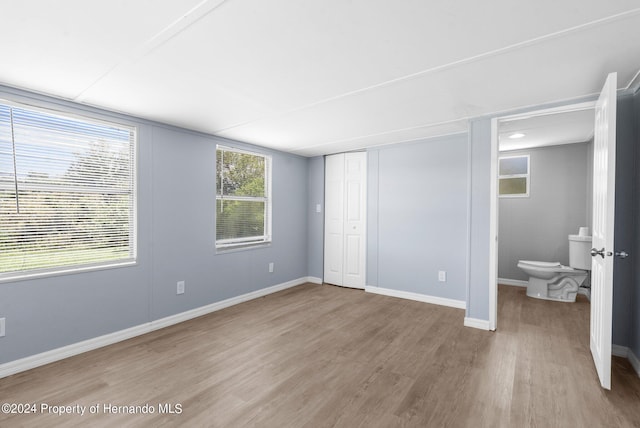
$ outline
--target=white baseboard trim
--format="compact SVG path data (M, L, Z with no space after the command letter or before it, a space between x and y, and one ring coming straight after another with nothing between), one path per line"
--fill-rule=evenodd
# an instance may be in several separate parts
M612 355L627 358L634 369L640 378L640 361L633 351L627 347L613 344L612 347Z
M445 298L410 292L396 290L372 286L365 286L365 291L371 293L417 301L451 307L461 309L466 309L466 302L464 301Z
M313 277L309 276L311 277L307 277L307 282L313 283L316 284L322 284L323 282L322 278L317 277Z
M636 356L632 350L628 350L628 355L627 357L631 364L635 370L639 378L640 376L640 359Z
M527 287L528 285L528 281L510 279L502 278L498 278L498 283L500 284L512 286Z
M204 315L241 303L312 281L307 277L297 279L279 284L190 310L146 323L58 348L5 363L0 365L0 378L5 377L79 354L116 343Z
M621 357L627 358L629 353L629 348L624 346L612 344L612 348L611 349L612 355L616 356Z
M464 317L464 326L469 327L485 330L489 331L490 329L490 324L488 320L477 319L468 317Z

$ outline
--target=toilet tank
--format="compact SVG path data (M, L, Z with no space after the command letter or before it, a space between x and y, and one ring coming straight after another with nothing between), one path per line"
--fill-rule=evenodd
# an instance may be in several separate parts
M586 270L591 270L591 266L592 258L590 254L592 240L592 236L573 235L569 235L569 264L571 268Z

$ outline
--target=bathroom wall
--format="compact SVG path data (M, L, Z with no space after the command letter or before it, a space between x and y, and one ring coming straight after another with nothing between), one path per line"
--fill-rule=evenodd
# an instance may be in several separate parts
M523 198L499 198L499 216L498 277L502 279L521 280L525 281L529 278L517 266L518 260L530 260L558 262L568 266L569 260L569 246L568 235L577 233L580 226L590 226L591 210L588 185L591 176L592 152L589 148L590 142L552 146L523 150L502 152L501 155L509 156L530 154L530 196Z
M594 142L593 138L587 143L587 158L588 162L587 169L586 192L587 197L586 200L585 211L587 216L586 223L590 228L592 224L593 212L593 154Z

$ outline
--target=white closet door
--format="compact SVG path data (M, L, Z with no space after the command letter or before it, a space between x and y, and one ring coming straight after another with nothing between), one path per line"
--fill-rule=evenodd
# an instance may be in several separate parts
M324 282L339 285L343 285L343 252L344 210L344 154L327 156L325 160L325 237L324 260Z
M364 288L365 284L366 256L366 183L367 173L365 152L331 155L326 158L325 178L325 266L324 281L328 283L355 288Z
M343 285L349 287L364 288L365 284L366 250L366 224L365 220L366 208L366 152L345 153L345 178L344 251L343 274Z

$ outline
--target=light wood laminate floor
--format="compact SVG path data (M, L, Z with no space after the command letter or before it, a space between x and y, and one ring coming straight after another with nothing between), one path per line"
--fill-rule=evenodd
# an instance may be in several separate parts
M526 298L524 288L500 286L498 332L489 332L463 327L464 311L326 285L305 284L171 327L0 380L0 402L100 406L99 414L57 416L52 414L0 415L1 427L85 426L340 427L450 426L455 427L617 427L640 426L640 380L626 359L614 358L611 392L600 389L588 347L589 304L581 295L575 305ZM155 414L104 414L104 404L122 406L150 404ZM158 414L158 403L181 405L181 414Z

